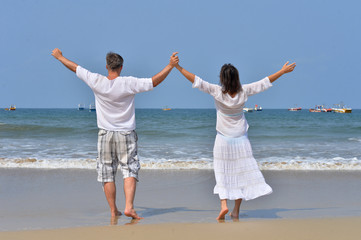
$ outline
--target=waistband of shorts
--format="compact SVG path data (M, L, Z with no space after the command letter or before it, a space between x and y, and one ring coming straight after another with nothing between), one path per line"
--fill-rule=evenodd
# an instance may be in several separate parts
M124 135L126 135L130 134L134 132L135 133L136 131L135 130L125 131L113 131L100 128L99 127L99 132L102 131L108 133L110 132L117 133Z

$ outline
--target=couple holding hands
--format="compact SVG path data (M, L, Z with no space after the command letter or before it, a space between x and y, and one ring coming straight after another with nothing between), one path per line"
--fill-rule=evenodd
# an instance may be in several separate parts
M192 83L192 87L209 94L214 98L217 112L217 120L216 127L217 133L213 150L216 185L213 193L219 195L221 207L217 220L224 219L229 210L227 204L227 200L235 200L234 207L230 214L231 218L239 218L240 207L242 200L249 200L272 193L272 189L266 182L253 156L252 149L247 135L248 124L243 112L243 108L248 97L266 90L271 87L273 82L286 73L292 72L296 65L287 63L277 72L259 81L242 85L239 78L238 70L231 64L223 65L220 72L220 85L210 83L191 73L179 65L179 59L176 52L171 55L169 63L162 71L150 78L140 78L120 76L123 66L123 58L118 54L111 52L106 55L106 68L108 72L108 76L93 73L64 57L57 47L51 54L72 71L92 89L96 102L97 125L99 129L98 136L98 150L97 163L98 181L102 183L105 195L113 218L122 214L118 209L116 203L116 193L115 176L119 165L124 179L125 204L124 215L137 219L142 219L136 212L133 205L140 166L137 151L137 142L138 138L136 132L134 98L135 94L152 90L165 79L174 67L178 69L181 74Z

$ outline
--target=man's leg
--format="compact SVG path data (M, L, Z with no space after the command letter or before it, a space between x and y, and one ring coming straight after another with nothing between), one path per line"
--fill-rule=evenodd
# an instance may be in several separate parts
M136 185L138 178L138 174L140 167L137 152L137 140L138 140L136 132L133 131L127 134L121 133L116 136L120 139L117 142L118 157L123 175L124 181L125 206L124 215L131 217L134 219L144 219L137 215L134 209L134 201L136 189Z
M114 150L112 149L114 140L113 139L114 132L100 129L98 135L98 154L97 163L98 181L102 182L105 195L110 208L112 218L116 217L121 215L116 205L116 194L115 177L117 169L119 163L117 159L113 155Z
M126 200L124 214L129 217L131 217L134 219L144 219L140 217L139 217L134 209L134 204L133 206L135 196L136 188L136 182L137 182L136 178L132 177L128 177L124 179L124 184L125 202Z
M121 214L116 205L116 187L115 182L105 182L104 185L104 192L110 208L112 217L120 216Z

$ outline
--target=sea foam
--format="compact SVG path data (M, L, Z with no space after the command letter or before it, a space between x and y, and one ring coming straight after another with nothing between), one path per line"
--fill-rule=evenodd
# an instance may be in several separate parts
M258 164L261 170L361 170L361 160L354 158L349 159L338 157L331 159L314 159L298 157L291 159L271 157L271 158L262 159L258 160ZM95 159L54 159L16 158L12 159L6 158L0 158L0 168L28 168L51 169L96 169L96 163ZM141 163L142 169L172 169L176 170L187 169L213 169L213 164L212 160L206 158L194 160L164 159L158 159L142 158Z

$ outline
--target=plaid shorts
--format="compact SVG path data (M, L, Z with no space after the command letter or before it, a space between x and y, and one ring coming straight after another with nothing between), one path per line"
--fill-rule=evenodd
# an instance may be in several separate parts
M138 138L135 131L127 131L123 132L119 131L108 131L100 128L98 135L98 155L97 162L98 182L114 182L116 173L119 165L123 175L123 178L134 177L138 182L138 174L140 166L137 154L137 142Z

